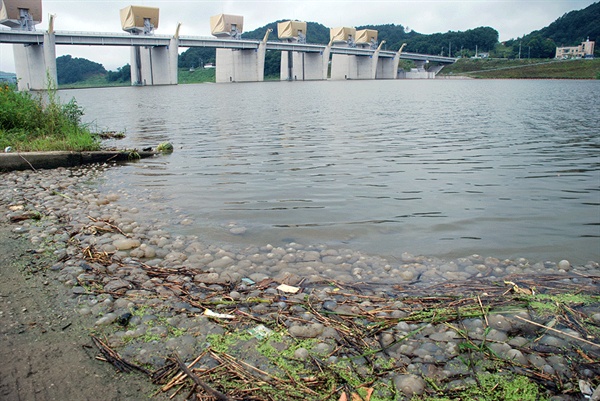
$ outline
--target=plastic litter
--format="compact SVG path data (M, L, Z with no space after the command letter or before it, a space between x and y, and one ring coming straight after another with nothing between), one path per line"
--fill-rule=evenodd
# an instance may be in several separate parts
M295 294L299 292L300 290L300 288L284 284L282 284L278 286L277 289L283 292L285 292Z
M273 330L272 330L261 324L261 325L255 327L248 330L249 334L258 339L261 340L273 334Z
M208 309L205 309L204 314L204 315L217 318L226 319L234 319L235 317L234 315L226 314L222 314L214 312Z

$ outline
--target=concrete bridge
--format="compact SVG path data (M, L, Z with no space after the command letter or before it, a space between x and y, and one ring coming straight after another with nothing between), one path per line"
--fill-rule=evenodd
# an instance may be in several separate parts
M48 31L0 30L0 43L14 44L15 66L20 90L42 90L46 88L48 78L56 82L56 45L117 46L131 47L132 85L177 85L178 48L205 47L217 49L216 82L256 82L264 80L264 60L266 50L282 50L281 80L355 79L398 79L398 63L399 59L412 60L421 68L428 61L445 64L455 62L456 58L403 52L394 52L371 48L328 45L318 45L280 41L268 41L269 31L262 41L225 38L178 36L179 27L175 36L117 33L54 31L52 18ZM327 77L331 63L331 78Z

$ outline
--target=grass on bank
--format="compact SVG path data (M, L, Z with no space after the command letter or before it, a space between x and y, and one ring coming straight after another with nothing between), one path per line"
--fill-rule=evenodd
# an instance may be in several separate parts
M109 81L105 74L98 74L89 76L84 80L66 84L59 84L59 89L80 89L85 88L108 87L122 87L131 86L130 80L124 81Z
M126 87L131 86L131 80L121 81L108 81L106 75L94 75L86 78L85 80L72 83L59 85L59 89L76 89L87 88L110 87ZM192 70L183 68L178 70L178 84L212 83L216 83L215 74L215 69L207 69L201 68Z
M475 78L502 79L600 79L600 59L553 60L543 59L528 59L514 60L492 59L468 59L459 59L456 63L444 67L439 75L462 75Z
M440 73L441 76L447 75L462 75L475 78L536 79L600 79L600 59L590 60L558 60L536 59L509 60L503 59L466 59L459 59L456 63L444 67ZM216 70L200 68L192 70L183 68L178 70L178 84L216 83L215 74ZM109 82L104 75L95 75L87 78L86 80L68 84L60 85L60 89L106 87L131 86L130 80ZM414 61L402 60L399 67L408 70L415 67ZM280 76L265 76L265 81L280 81Z
M74 99L65 104L61 103L54 88L49 88L45 94L32 94L28 92L20 91L14 86L6 84L0 84L0 150L10 147L15 151L91 151L100 149L100 143L98 137L92 133L86 125L81 122L83 111Z

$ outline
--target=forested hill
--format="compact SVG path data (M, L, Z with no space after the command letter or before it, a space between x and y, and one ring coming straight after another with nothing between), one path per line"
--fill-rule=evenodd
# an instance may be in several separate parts
M575 46L588 39L600 42L600 1L581 10L572 11L560 17L548 26L530 33L522 37L509 40L501 44L498 41L499 36L497 31L490 27L480 27L464 31L450 31L445 33L423 34L407 29L401 25L390 24L382 25L366 25L355 27L359 29L374 29L378 31L379 41L386 40L385 49L394 51L400 48L402 43L406 43L405 51L428 54L436 54L467 57L475 55L475 52L489 52L491 57L510 58L521 58L524 54L528 58L553 58L557 46ZM307 22L307 42L317 44L327 44L329 40L329 28L321 24L313 22ZM243 38L250 39L262 39L267 29L272 27L273 31L271 35L277 37L277 21L243 34ZM596 56L600 58L600 44L596 49Z
M313 22L307 22L307 43L314 44L328 44L330 37L330 29L319 23ZM269 37L269 40L277 40L277 26L279 22L288 21L286 20L279 20L274 22L273 22L249 32L244 32L242 37L243 39L258 40L262 40L268 28L273 30Z
M584 9L576 11L572 11L563 15L548 26L524 36L521 40L529 40L533 37L537 36L554 41L559 46L574 46L578 45L589 37L590 40L600 41L600 2L597 2Z
M455 56L462 48L464 52L470 51L474 54L477 48L481 51L489 51L493 50L498 41L498 33L495 29L488 27L481 27L461 32L450 31L446 33L439 33L428 35L408 30L403 25L387 24L383 25L369 25L357 26L356 29L373 29L378 31L379 42L386 40L385 49L395 51L399 49L403 43L407 44L405 51L429 54L443 54L448 55L448 47L453 46ZM313 44L327 44L330 39L330 29L321 24L313 22L307 22L307 42ZM267 29L273 29L272 36L277 37L277 24L282 21L277 21L243 34L243 38L259 40L263 38Z

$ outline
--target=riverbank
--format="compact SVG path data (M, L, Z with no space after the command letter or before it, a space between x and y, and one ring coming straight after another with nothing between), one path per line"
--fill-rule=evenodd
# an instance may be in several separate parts
M95 319L75 313L71 288L60 283L47 268L57 261L51 252L36 252L26 236L12 232L16 227L5 219L6 204L2 201L2 217L0 221L0 294L0 361L0 399L5 400L96 400L101 393L103 400L120 401L147 398L156 390L143 375L120 375L113 367L95 358L97 351L90 346L90 331ZM159 401L168 397L158 396Z
M452 77L461 76L473 78L493 79L600 79L600 59L575 59L571 60L537 59L508 60L502 59L459 59L456 63L444 67L440 73L440 77Z
M27 240L35 255L47 255L51 261L33 269L31 275L42 279L41 285L56 289L55 298L83 322L83 329L127 361L151 373L165 394L189 394L190 388L173 375L180 369L172 363L175 355L189 363L204 386L235 400L250 394L257 399L340 399L343 393L371 394L371 399L409 399L414 395L422 397L475 397L493 399L491 394L519 394L518 399L537 399L539 395L564 399L580 398L579 379L599 387L600 267L596 261L573 267L568 261L538 262L499 259L476 255L451 261L405 254L399 262L323 246L291 243L282 248L260 243L243 250L203 243L194 236L180 236L160 218L169 209L157 209L153 219L141 218L140 209L154 207L138 193L100 193L95 183L101 180L107 165L80 168L3 173L0 200L3 215L11 224L11 234ZM92 346L92 339L84 336L77 339L78 346ZM121 201L130 196L140 200L134 208ZM114 359L114 364L124 369L124 362ZM104 359L113 356L105 347Z
M8 171L21 170L51 169L61 167L74 167L86 164L113 162L126 162L156 156L161 152L149 151L125 150L103 150L101 151L79 152L60 151L52 152L28 152L24 153L18 152L4 153L0 153L0 172Z
M494 79L600 79L600 59L586 60L569 60L527 59L517 60L495 59L460 59L457 63L445 66L439 74L439 78L458 77ZM185 69L179 69L179 84L215 83L214 69L189 71ZM60 85L60 89L94 88L121 86L131 86L127 83L117 84L104 82L95 76L87 80L71 84ZM278 81L279 77L266 77L265 80Z

